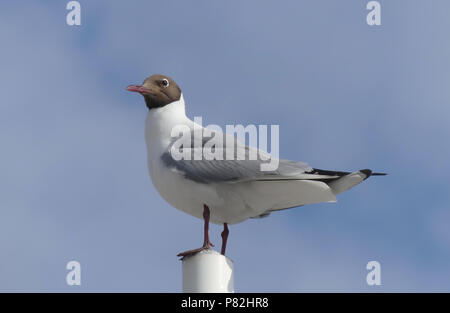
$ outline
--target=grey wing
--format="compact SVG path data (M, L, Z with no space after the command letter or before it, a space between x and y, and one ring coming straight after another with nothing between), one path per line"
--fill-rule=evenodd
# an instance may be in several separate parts
M253 148L240 144L245 156L243 160L237 160L237 149L234 145L233 158L227 158L225 148L221 154L222 158L208 160L204 158L200 160L194 160L194 155L195 151L201 151L208 140L204 138L200 146L196 147L192 143L191 147L183 147L183 149L190 149L190 159L184 158L179 160L172 157L170 149L161 156L163 164L171 169L180 173L188 179L201 183L228 182L259 180L288 179L300 179L302 175L313 170L308 164L301 162L297 162L286 160L278 160L278 167L270 171L265 171L261 170L261 165L270 162L261 159L258 154L258 159L250 159L251 150L255 151ZM228 136L222 134L224 142ZM267 155L266 153L258 150L259 153Z
M211 160L184 160L186 159L177 160L173 159L169 151L162 155L162 162L168 167L183 174L188 179L201 183L228 182L259 180L288 179L306 179L298 175L314 170L306 164L301 162L296 162L285 160L279 160L279 164L277 170L267 171L261 171L261 164L268 162L257 160L219 160L215 159Z

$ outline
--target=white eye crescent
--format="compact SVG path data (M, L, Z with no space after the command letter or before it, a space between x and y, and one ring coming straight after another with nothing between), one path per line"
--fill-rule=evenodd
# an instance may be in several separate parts
M168 87L169 85L169 81L168 80L164 78L163 80L162 78L162 84L164 87Z

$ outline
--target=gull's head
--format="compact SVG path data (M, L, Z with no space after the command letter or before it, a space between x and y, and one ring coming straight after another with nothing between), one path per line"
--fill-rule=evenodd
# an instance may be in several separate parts
M179 100L181 96L181 90L174 80L167 76L158 74L156 74L147 78L142 85L131 85L126 88L126 90L140 93L144 97L146 104L149 109L162 107L175 101Z

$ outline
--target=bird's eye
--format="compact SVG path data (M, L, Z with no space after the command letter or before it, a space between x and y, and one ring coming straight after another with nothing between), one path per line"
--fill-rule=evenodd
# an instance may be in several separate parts
M162 81L161 81L163 86L166 87L170 86L169 85L169 81L166 79L162 79Z

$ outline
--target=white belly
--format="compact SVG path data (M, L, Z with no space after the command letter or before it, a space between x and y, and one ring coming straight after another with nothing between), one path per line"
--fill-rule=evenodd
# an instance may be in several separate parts
M225 223L232 224L241 222L251 217L258 216L264 212L254 210L246 205L241 195L242 189L236 184L224 184L220 185L214 184L205 184L199 183L185 179L182 175L172 171L165 167L160 160L149 160L149 171L153 184L163 198L170 204L176 208L186 213L201 219L203 218L203 206L206 204L210 209L212 223L221 224Z

